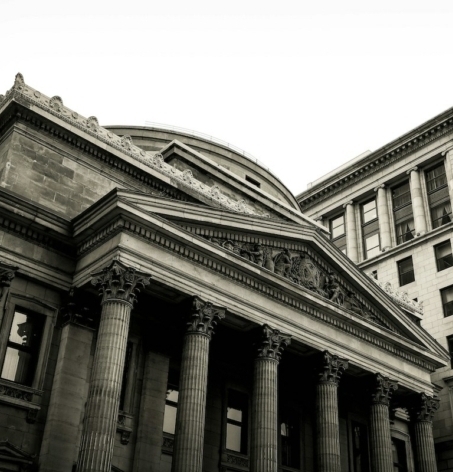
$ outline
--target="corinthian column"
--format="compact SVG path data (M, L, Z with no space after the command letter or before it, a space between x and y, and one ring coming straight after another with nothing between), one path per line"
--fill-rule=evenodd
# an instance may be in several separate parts
M316 387L316 413L317 435L317 456L318 472L341 472L339 423L337 391L340 379L344 371L348 366L348 361L331 354L327 350L323 352L321 365L319 371L319 381Z
M353 201L348 201L344 206L346 213L346 235L347 251L347 255L353 262L358 263L358 250L357 235L355 215L355 207Z
M377 193L377 209L379 225L379 230L381 241L381 247L382 251L388 250L391 246L390 218L389 213L387 198L387 194L386 190L385 185L381 185L374 189Z
M423 202L422 192L419 172L417 167L415 167L406 172L410 175L410 185L411 197L413 208L414 221L415 231L417 236L425 234L427 230L427 225L425 212Z
M378 373L375 378L375 384L372 397L370 416L370 449L372 472L393 472L393 461L392 444L390 428L389 410L390 400L393 393L398 388L397 383Z
M432 427L432 422L435 411L439 408L439 400L421 393L418 399L417 405L411 411L411 415L414 426L415 450L415 462L418 467L418 472L437 472L437 468L434 443Z
M93 274L92 284L97 286L102 297L102 311L88 397L77 472L110 472L113 453L120 394L131 309L135 300L139 288L149 284L150 275L137 271L133 268L127 267L118 261L113 261L110 265L97 274Z
M215 306L209 302L205 302L195 296L193 302L191 315L187 323L187 330L185 334L182 354L179 393L172 468L172 472L198 472L202 471L205 418L209 345L216 323L225 317L225 309Z
M262 335L254 365L254 383L252 403L251 459L251 472L277 472L278 460L277 389L277 369L282 351L290 342L290 336L284 334L277 330L264 325L262 329Z

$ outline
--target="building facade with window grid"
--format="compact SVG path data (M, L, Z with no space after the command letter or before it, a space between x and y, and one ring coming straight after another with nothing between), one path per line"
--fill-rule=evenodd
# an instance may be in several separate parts
M379 284L399 299L403 299L412 304L422 304L418 315L411 315L447 350L453 331L453 304L452 232L453 228L451 204L453 197L453 111L452 108L374 152L368 154L359 161L351 165L345 164L336 175L313 182L306 191L297 196L303 212L321 222L328 228L331 220L347 204L352 217L347 220L353 224L345 227L348 247L358 247L349 256L363 271L378 279ZM453 471L453 466L447 459L453 447L453 371L450 365L433 373L432 380L438 390L441 406L434 419L434 431L440 470ZM373 232L380 237L380 244L371 252L368 240L370 231L364 223L364 210L372 202L376 202L376 224ZM394 451L395 457L401 455L396 444Z
M32 87L18 74L11 89L0 97L0 439L0 470L54 472L201 472L295 472L336 469L366 472L379 460L390 470L396 463L413 471L417 460L435 468L432 417L439 405L429 373L450 363L448 354L414 319L418 310L414 305L409 314L379 286L356 267L328 238L328 230L300 212L296 199L272 173L228 148L181 132L152 128L102 127L94 116L86 118L64 105L60 96L49 97ZM351 204L336 211L333 228L338 238L350 236ZM373 205L364 206L363 225L379 225L386 220L376 216L383 202L378 198ZM393 440L401 441L403 453L393 458ZM390 417L394 403L407 407ZM379 232L379 240L387 242L385 233Z

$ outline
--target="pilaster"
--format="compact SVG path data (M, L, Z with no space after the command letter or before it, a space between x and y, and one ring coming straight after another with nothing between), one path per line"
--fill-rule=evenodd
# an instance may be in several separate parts
M381 248L383 252L391 248L392 244L391 240L390 219L388 204L387 199L387 190L384 184L382 184L374 189L377 193L377 209L379 225L379 229L381 244Z
M338 398L337 391L340 379L344 371L348 366L348 361L330 353L326 350L322 355L318 373L319 378L316 388L316 414L317 436L317 458L318 472L341 472L340 443L338 406Z
M102 310L87 404L77 472L110 472L113 452L122 380L131 310L139 289L149 284L150 275L126 266L116 260L97 274L93 274L92 284L98 288L102 299Z
M389 407L391 398L394 391L398 389L397 382L385 377L378 373L375 377L371 400L370 417L370 446L371 466L373 472L393 472L393 461L392 444L390 428Z
M346 217L346 235L347 251L347 255L354 263L358 263L358 251L357 232L355 214L355 206L353 201L350 201L343 205L345 209Z
M172 472L198 472L202 470L207 384L207 377L209 354L209 345L214 328L218 321L225 317L225 309L204 301L195 296L192 305L192 311L186 324L187 328L185 334L182 354L178 405L172 468Z
M423 203L422 191L421 187L420 176L419 171L417 166L407 171L407 173L410 177L410 187L412 204L413 210L415 231L417 236L420 236L426 233L427 229L427 224L425 211Z
M272 329L267 325L263 325L256 358L254 364L254 382L252 404L251 458L251 472L277 472L278 464L278 436L277 411L278 407L277 394L277 369L283 349L290 344L290 336L282 333L276 329Z

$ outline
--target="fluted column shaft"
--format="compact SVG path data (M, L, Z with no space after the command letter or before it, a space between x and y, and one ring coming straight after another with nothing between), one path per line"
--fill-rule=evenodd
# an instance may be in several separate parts
M411 410L411 414L414 425L415 455L415 461L418 472L437 472L437 467L433 434L432 427L432 420L435 413L439 407L439 399L425 395L423 392L419 397L417 406Z
M278 330L271 328L267 325L263 325L257 355L254 364L254 380L252 404L251 461L251 472L277 472L278 466L278 432L277 413L278 409L277 390L277 370L282 351L290 342L290 336L282 333Z
M117 420L130 317L132 306L138 286L142 287L148 284L149 276L133 269L126 267L118 261L114 262L98 274L94 274L92 282L99 290L103 297L101 318L92 371L77 470L81 472L110 472L114 446Z
M120 301L109 301L103 305L89 393L84 427L85 433L82 440L78 470L83 471L109 471L111 466L120 396L131 308L131 304Z
M387 193L386 189L384 185L381 185L374 190L377 190L377 210L379 222L379 230L381 243L381 247L382 251L388 250L392 246L391 241L390 220L388 204L387 199Z
M317 458L318 472L341 472L340 439L339 424L338 401L338 397L337 393L339 381L342 374L348 365L347 361L325 351L322 356L319 377L319 381L316 387L316 415L317 437Z
M209 337L203 334L189 334L185 336L182 356L180 386L175 436L173 467L173 472L194 472L202 470L205 419L209 341Z
M426 215L423 203L422 190L421 188L420 175L417 167L412 168L407 172L410 176L410 185L411 197L413 209L414 220L414 224L416 235L422 235L426 233L427 229Z
M346 235L347 251L347 255L353 262L358 263L358 250L357 233L355 215L355 209L354 204L352 201L345 204L346 216Z
M209 354L209 344L216 322L224 317L225 310L215 306L198 298L194 298L191 315L187 325L188 329L185 334L182 355L179 393L172 467L172 472L198 472L202 471L207 385L207 378Z
M390 427L389 408L390 400L393 393L397 388L397 383L377 373L375 380L375 387L373 391L370 413L370 451L372 472L393 472L393 460L392 443Z

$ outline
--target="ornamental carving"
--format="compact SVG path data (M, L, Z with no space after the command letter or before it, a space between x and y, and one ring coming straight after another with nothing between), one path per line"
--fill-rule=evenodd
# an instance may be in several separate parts
M192 303L192 310L189 319L186 324L188 334L202 334L206 335L210 338L217 323L219 321L225 317L225 308L214 306L210 301L206 302L197 297L194 297Z
M71 288L68 294L66 304L62 307L60 311L63 316L63 326L69 323L87 327L94 328L95 322L93 315L88 307L82 306L79 302L84 299L77 296L76 297L74 288Z
M354 291L349 288L335 272L324 267L306 251L299 251L293 254L287 249L276 248L256 243L239 243L232 240L206 237L212 242L259 266L285 278L301 286L366 319L374 322L386 328L395 331L392 327L374 313L365 304Z
M114 300L120 300L128 303L133 304L140 289L149 284L150 275L139 271L134 268L126 266L119 261L114 260L110 265L99 272L92 275L92 284L97 287L102 298L102 303Z
M146 166L174 179L201 196L204 201L211 201L228 210L239 213L269 218L270 216L263 208L259 209L242 200L238 201L226 196L219 190L204 184L193 176L166 163L160 154L155 155L146 152L132 143L127 136L121 137L100 126L97 118L93 116L85 118L74 111L63 105L63 100L59 97L50 98L25 84L23 76L19 72L16 76L14 85L4 96L0 94L0 104L10 98L23 99L60 118L76 128L94 136L99 140L118 150Z
M31 402L33 398L33 393L31 392L25 391L19 388L15 388L10 386L0 384L0 395L2 395L17 399L23 400L29 402Z
M391 398L393 394L398 388L397 382L385 377L378 373L375 377L375 381L374 390L372 394L372 404L383 404L389 406Z
M228 453L226 455L226 463L243 467L249 467L249 462L247 458L232 454Z
M421 393L415 403L410 410L411 417L416 421L432 422L435 413L439 408L440 403L439 399L431 396L426 395L425 393Z
M336 355L331 355L328 351L324 351L321 358L320 366L318 374L320 383L332 383L338 386L341 377L344 372L348 367L348 360L340 358Z
M258 349L257 358L266 358L275 360L279 361L283 351L291 342L291 336L281 333L281 331L272 328L267 325L263 325L262 330L261 337L260 341L258 345Z
M0 262L0 299L2 298L5 291L7 289L10 287L12 280L13 280L18 269L19 268L2 262Z

